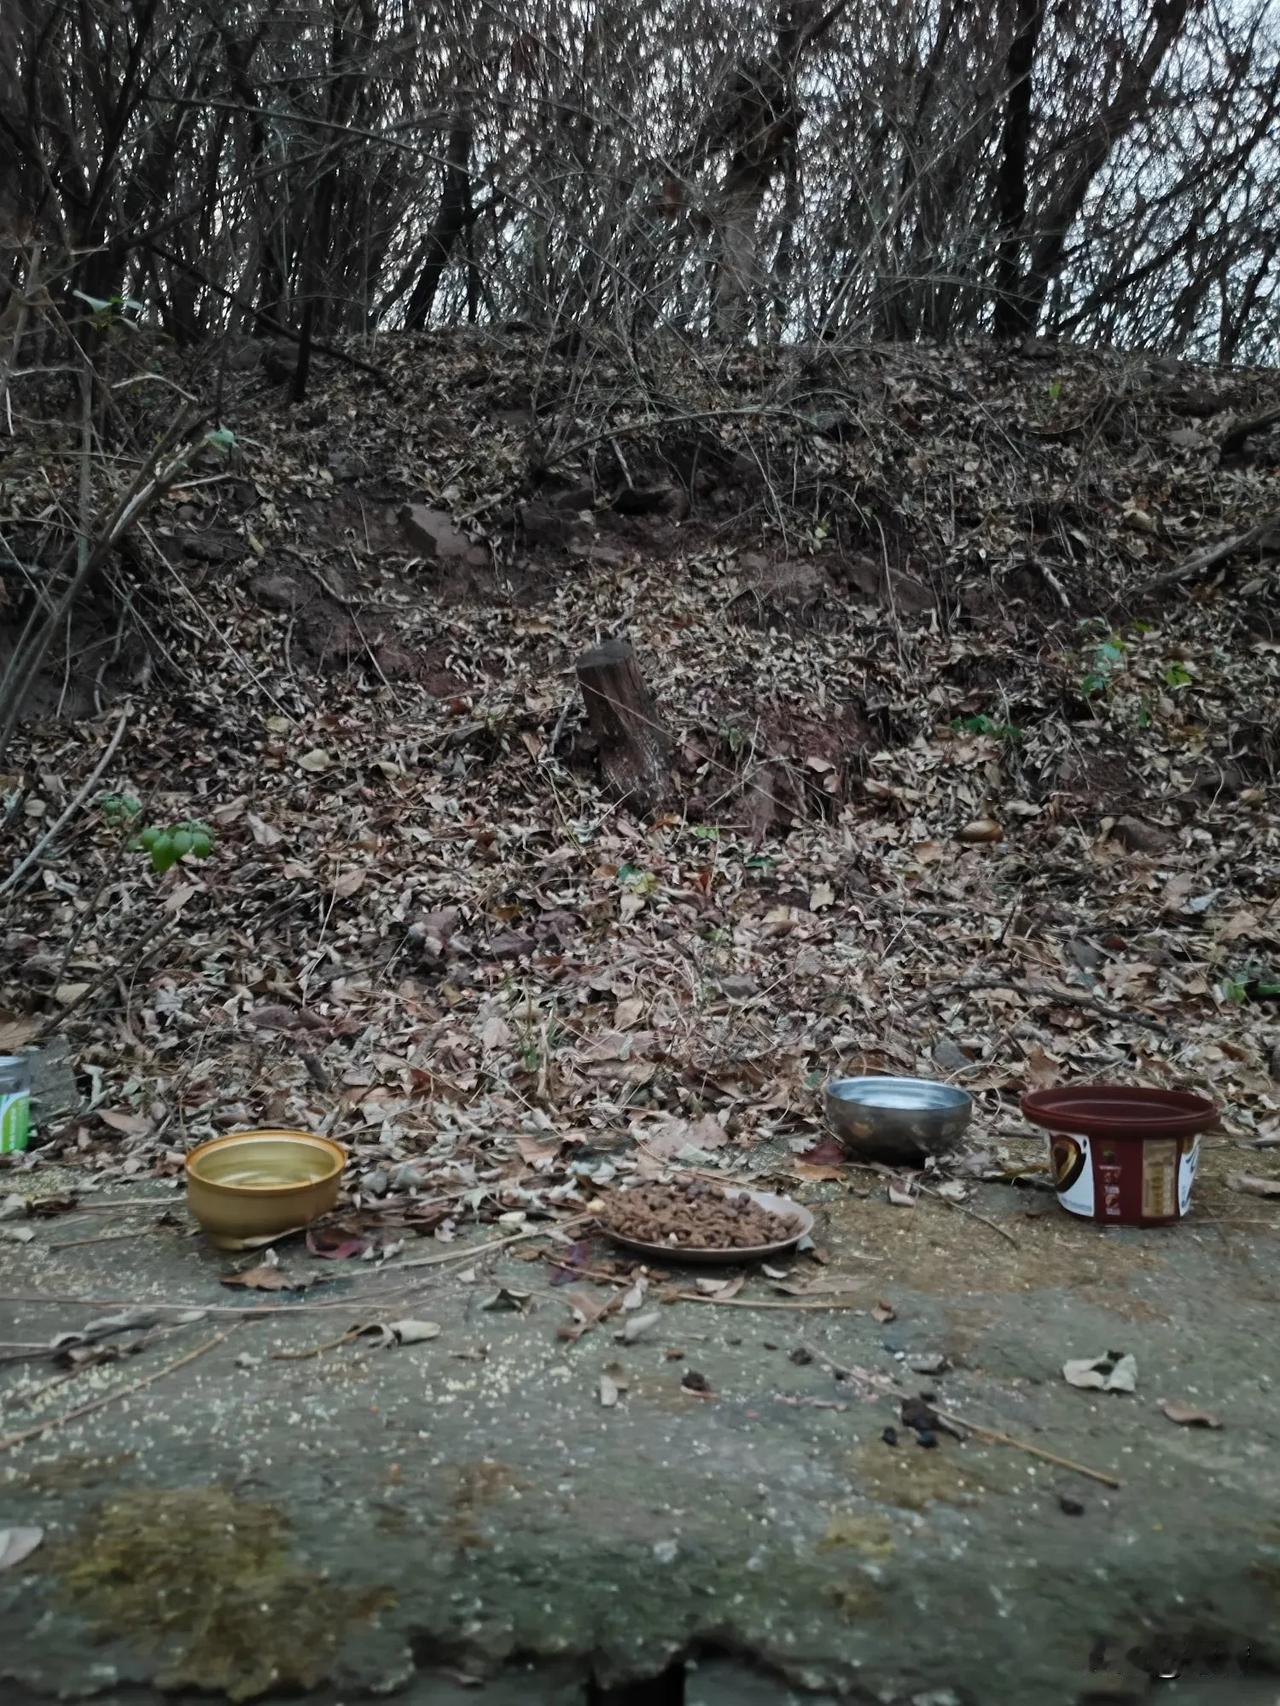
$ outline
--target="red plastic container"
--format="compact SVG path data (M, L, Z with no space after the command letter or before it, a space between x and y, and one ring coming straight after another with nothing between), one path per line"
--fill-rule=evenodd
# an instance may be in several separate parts
M1109 1225L1157 1225L1173 1223L1186 1215L1199 1156L1199 1134L1218 1118L1213 1102L1189 1092L1099 1085L1028 1092L1020 1103L1027 1118L1047 1131L1058 1200L1068 1212Z

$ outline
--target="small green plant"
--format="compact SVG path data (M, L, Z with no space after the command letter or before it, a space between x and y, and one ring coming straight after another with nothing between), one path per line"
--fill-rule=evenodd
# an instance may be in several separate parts
M207 858L212 850L213 834L205 824L194 820L187 820L166 827L147 825L130 842L130 847L148 853L153 870L162 874L188 853L197 858Z
M1176 660L1164 669L1162 679L1167 687L1174 690L1184 688L1193 684L1193 677L1182 662Z
M148 824L137 827L137 821L142 814L142 804L132 795L109 794L99 797L98 805L108 825L130 830L129 850L147 852L154 872L164 873L188 853L198 858L209 857L214 841L214 833L203 821L185 820L166 826Z
M623 863L617 870L617 880L632 892L644 896L652 895L659 885L656 873Z
M1055 405L1060 401L1063 394L1064 382L1060 377L1054 377L1047 386L1047 394L1050 402Z
M1221 986L1221 993L1226 1000L1236 1005L1242 1005L1250 1001L1280 997L1280 971L1269 969L1253 962L1226 976Z
M978 735L1012 743L1021 739L1024 731L1019 727L1008 722L1000 722L983 713L967 717L957 717L952 720L951 727L954 732Z
M1085 670L1079 682L1079 691L1084 698L1093 698L1105 693L1111 685L1115 675L1125 667L1127 651L1126 640L1120 632L1114 631L1085 650Z
M100 797L98 807L109 824L128 824L141 813L141 803L132 795L108 794Z

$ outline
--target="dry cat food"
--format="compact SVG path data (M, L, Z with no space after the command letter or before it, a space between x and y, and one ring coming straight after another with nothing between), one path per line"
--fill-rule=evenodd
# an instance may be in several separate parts
M680 1184L648 1183L629 1189L607 1193L600 1219L616 1235L641 1242L698 1250L752 1248L774 1244L795 1236L796 1225L743 1195L729 1196L716 1185L694 1181Z

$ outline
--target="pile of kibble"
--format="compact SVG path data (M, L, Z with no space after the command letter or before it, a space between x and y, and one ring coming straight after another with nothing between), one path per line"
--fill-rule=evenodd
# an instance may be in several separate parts
M707 1250L751 1248L777 1243L795 1235L795 1227L782 1217L760 1206L745 1195L730 1196L713 1184L695 1181L678 1183L650 1183L606 1193L600 1219L608 1230L624 1238L676 1248Z

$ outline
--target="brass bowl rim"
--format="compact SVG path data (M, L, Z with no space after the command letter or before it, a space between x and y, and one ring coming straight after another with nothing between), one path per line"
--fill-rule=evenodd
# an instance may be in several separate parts
M225 1193L229 1197L289 1196L329 1182L344 1170L348 1159L346 1149L335 1140L320 1134L292 1128L256 1128L251 1130L229 1133L201 1144L185 1156L185 1171L189 1187L194 1182L206 1190ZM267 1185L227 1184L209 1177L197 1169L196 1163L208 1153L252 1140L258 1141L272 1139L303 1143L327 1152L332 1165L324 1172L306 1180Z

